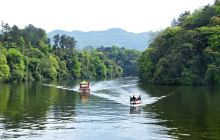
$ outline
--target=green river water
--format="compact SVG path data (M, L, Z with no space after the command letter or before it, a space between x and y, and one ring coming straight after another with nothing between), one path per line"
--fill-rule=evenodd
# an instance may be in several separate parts
M220 139L220 87L189 87L167 86L145 86L138 84L138 78L119 78L113 80L91 81L91 92L90 96L81 96L77 93L79 81L68 81L45 83L37 83L32 82L15 84L0 84L0 139L28 139L32 140L36 139L47 140L54 139L101 140L169 140L177 139L196 140L207 140ZM140 107L130 107L129 102L129 95L138 94L142 95L143 105Z

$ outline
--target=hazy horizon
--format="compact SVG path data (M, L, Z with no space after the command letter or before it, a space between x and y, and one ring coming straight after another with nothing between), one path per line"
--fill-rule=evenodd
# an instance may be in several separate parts
M111 27L113 28L109 27L111 28L97 30L85 31L75 29L73 30L67 30L59 29L55 29L51 31L47 32L48 33L55 31L59 31L72 32L86 32L84 33L91 32L100 32L112 30L118 29L116 30L122 30L129 33L133 33L137 34L149 32L155 32L163 30L164 29L158 30L153 31L151 30L140 32L136 32L128 31L125 29L118 27Z
M14 25L14 24L21 28L23 28L29 24L31 24L37 27L45 29L47 33L54 30L77 31L81 31L85 32L94 31L102 31L107 30L113 28L120 28L128 32L139 33L151 31L159 31L169 26L173 18L177 18L182 13L186 11L192 11L208 4L213 4L214 0L198 0L194 1L190 0L170 0L166 1L160 0L149 1L143 0L131 0L127 1L119 0L110 0L112 1L104 0L95 0L91 1L87 0L52 0L54 1L46 0L48 1L40 0L32 0L31 2L28 0L21 0L17 1L9 0L2 0L1 3L3 5L0 10L0 21L8 22L10 26Z

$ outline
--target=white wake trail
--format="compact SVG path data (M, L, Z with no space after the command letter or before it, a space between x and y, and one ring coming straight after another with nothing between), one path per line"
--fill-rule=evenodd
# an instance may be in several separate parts
M122 104L126 106L130 106L130 101L129 103L130 95L136 94L140 94L142 99L142 106L152 104L168 96L154 97L150 96L149 94L138 87L138 85L137 80L133 80L125 79L125 81L120 79L120 80L103 81L99 82L91 82L90 87L91 91L91 95L92 95L110 100L120 104ZM42 84L45 86L49 86L61 89L69 90L77 92L79 88L78 86L70 87L61 86L49 84Z

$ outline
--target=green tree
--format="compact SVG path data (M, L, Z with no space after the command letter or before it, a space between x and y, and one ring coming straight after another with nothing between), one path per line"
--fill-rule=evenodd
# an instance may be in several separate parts
M7 65L7 61L5 56L1 54L0 55L0 81L7 80L9 78L10 72L9 66Z
M220 28L218 24L219 17L220 11L219 3L216 1L214 5L207 5L200 9L195 11L191 14L187 13L185 14L181 14L177 24L174 26L166 28L163 32L160 33L150 45L150 47L144 51L138 61L139 67L139 76L142 81L147 83L181 85L219 85L219 79L220 53L220 35Z
M7 61L10 68L11 75L10 80L13 81L19 81L23 80L23 79L25 72L24 57L18 50L14 49L9 49L7 56Z
M71 77L75 79L77 79L81 77L80 73L81 75L81 68L80 70L81 64L76 58L74 58L72 59L73 67L70 72L71 73Z
M45 31L30 24L23 29L20 29L15 25L11 27L6 23L2 23L2 34L0 34L0 58L2 63L0 65L0 80L3 81L9 80L14 82L24 80L54 80L68 78L78 79L81 78L85 79L106 78L111 78L121 76L123 70L119 65L123 66L124 69L131 74L136 67L133 69L132 65L136 65L136 60L139 54L134 50L127 50L124 48L119 48L115 46L105 49L103 46L102 50L98 50L90 47L91 48L83 51L75 49L76 42L75 38L70 36L64 35L55 35L53 38L54 43L53 47L52 47Z
M76 44L76 41L74 37L66 36L67 35L62 35L60 38L60 44L61 48L72 49L74 49Z

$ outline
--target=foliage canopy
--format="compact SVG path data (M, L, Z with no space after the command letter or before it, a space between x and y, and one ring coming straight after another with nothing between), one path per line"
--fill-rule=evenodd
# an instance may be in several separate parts
M188 12L181 14L180 17L172 22L172 26L167 28L159 34L151 44L149 48L144 51L139 59L139 76L141 80L146 83L162 84L181 85L220 85L220 4L217 0L214 4L205 6L195 11L191 14Z

